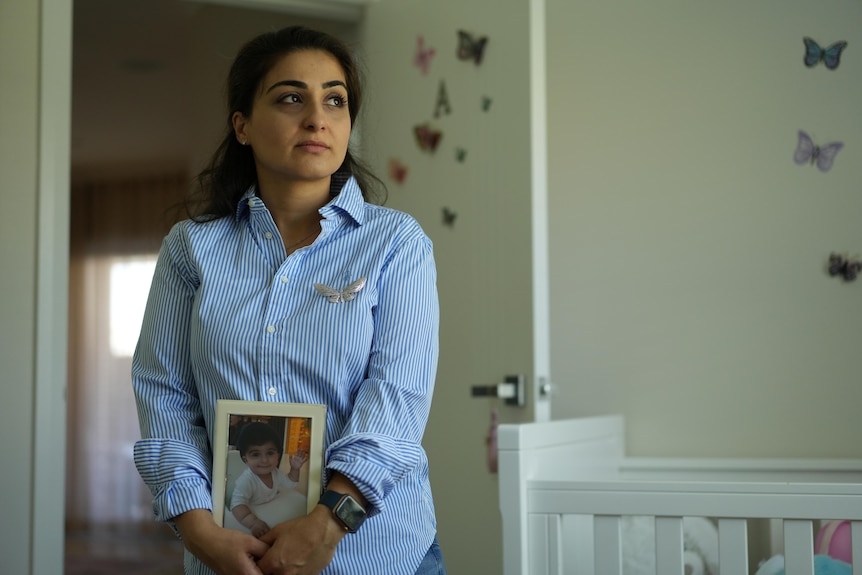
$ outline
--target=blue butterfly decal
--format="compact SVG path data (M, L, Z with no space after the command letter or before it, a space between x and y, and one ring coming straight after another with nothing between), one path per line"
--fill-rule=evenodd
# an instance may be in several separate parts
M816 145L808 134L802 130L799 130L797 147L794 153L794 160L798 165L802 165L806 163L816 164L819 170L823 172L827 172L831 169L836 155L845 145L841 142L833 142L822 146Z
M842 52L848 44L846 41L839 41L824 49L815 41L809 37L803 37L806 49L804 59L804 64L808 67L815 67L821 60L828 69L832 70L836 69L840 63L840 59Z

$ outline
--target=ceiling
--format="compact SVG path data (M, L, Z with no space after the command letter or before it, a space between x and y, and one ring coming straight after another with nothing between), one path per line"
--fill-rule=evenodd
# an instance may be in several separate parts
M310 0L242 0L248 4L258 6L275 2L296 3L298 8L277 12L220 5L239 0L214 0L210 2L179 0L75 0L73 22L72 87L72 179L125 177L154 171L188 170L195 157L201 156L201 140L220 132L224 123L222 83L231 59L242 42L262 31L295 23L306 23L342 36L355 28L353 24L329 17L325 20L309 18L303 5ZM334 5L344 2L355 4L358 0L335 0ZM321 5L328 4L323 0L313 0Z

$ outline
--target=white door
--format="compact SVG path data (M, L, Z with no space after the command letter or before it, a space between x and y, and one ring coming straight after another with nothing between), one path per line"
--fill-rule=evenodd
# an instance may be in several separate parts
M414 214L434 242L441 310L440 359L435 396L424 442L428 454L442 550L450 573L502 574L502 540L497 477L486 470L485 441L492 407L500 403L501 422L548 420L548 400L538 399L536 380L548 378L545 251L544 70L543 3L526 0L433 0L378 0L367 7L361 36L366 78L360 149L389 187L388 205ZM527 406L511 408L495 400L471 397L472 385L495 383L517 373L527 376ZM431 147L439 131L436 149L422 149L415 133L419 126ZM395 178L406 170L402 184Z

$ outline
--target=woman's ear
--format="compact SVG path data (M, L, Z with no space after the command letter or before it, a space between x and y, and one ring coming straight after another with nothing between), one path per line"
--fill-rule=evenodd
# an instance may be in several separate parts
M238 111L233 114L231 119L235 135L239 143L243 145L248 145L248 138L246 132L247 121L245 117L241 112Z

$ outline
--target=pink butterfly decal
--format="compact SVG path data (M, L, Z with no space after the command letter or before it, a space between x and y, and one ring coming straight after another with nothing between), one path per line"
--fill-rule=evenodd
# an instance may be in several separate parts
M816 164L818 168L821 172L826 172L830 170L833 164L836 155L845 145L841 142L832 142L821 147L815 144L810 136L802 130L798 131L798 143L794 155L794 160L799 166L807 163Z
M433 152L437 147L442 136L442 132L438 130L434 130L427 124L414 126L414 133L420 149Z
M414 58L414 64L421 69L423 75L427 75L431 62L431 60L435 53L434 48L424 48L424 39L422 36L418 36L417 41L417 49Z
M389 172L390 178L400 184L403 183L406 178L408 170L407 166L397 159L393 158L389 162Z

